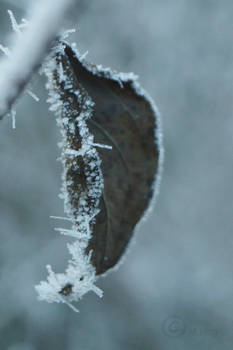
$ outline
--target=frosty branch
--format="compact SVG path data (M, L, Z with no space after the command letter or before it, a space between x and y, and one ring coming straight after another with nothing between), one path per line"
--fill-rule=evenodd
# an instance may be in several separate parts
M44 58L50 49L54 40L60 32L61 25L65 14L73 2L72 0L44 0L35 2L31 11L31 17L22 35L20 30L26 23L25 21L19 25L13 19L12 23L15 34L13 41L10 55L0 61L0 119L2 119L10 110L13 104L22 92L30 80L33 74L40 66ZM9 53L7 48L5 53Z

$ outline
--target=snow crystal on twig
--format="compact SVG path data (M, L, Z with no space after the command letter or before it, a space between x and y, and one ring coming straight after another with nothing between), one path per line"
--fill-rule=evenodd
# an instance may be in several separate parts
M6 11L8 12L10 19L13 31L19 35L21 35L22 34L19 26L13 13L11 10Z
M0 44L0 49L6 56L10 57L11 55L10 50L6 47L4 47L4 46Z

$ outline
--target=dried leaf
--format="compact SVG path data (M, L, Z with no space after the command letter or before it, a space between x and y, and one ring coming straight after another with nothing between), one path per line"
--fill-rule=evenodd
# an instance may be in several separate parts
M91 262L96 269L96 274L102 274L117 263L124 252L138 222L142 217L152 198L159 175L161 159L161 153L158 129L158 119L153 105L148 97L135 81L135 77L131 75L117 74L98 66L93 66L83 61L69 45L65 44L65 51L74 75L78 82L86 92L94 103L93 114L92 118L88 120L87 124L96 144L102 144L112 146L112 151L99 147L98 152L102 161L101 167L104 180L104 187L99 206L100 211L95 219L92 236L87 248L87 253L92 250ZM84 186L85 180L85 175L80 174L78 181Z
M152 101L136 81L133 74L115 73L108 69L86 63L73 48L64 42L58 42L46 63L44 71L48 79L47 86L49 93L50 110L54 111L62 135L61 148L61 159L63 166L61 196L64 200L65 219L72 223L71 229L57 228L62 234L74 237L74 242L67 244L71 256L65 273L56 274L49 265L47 281L42 281L36 288L41 300L65 303L77 311L72 302L78 300L90 290L102 297L102 292L95 284L97 276L104 273L118 263L125 250L138 222L142 217L159 185L162 156L161 139L159 121Z

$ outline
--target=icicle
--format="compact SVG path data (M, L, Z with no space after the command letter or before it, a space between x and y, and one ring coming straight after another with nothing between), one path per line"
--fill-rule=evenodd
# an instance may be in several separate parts
M105 145L97 143L93 143L91 144L95 147L97 147L105 149L112 150L112 146L108 145Z
M51 216L50 217L50 218L55 219L63 220L68 221L72 221L72 219L67 217L52 216Z
M39 102L40 100L38 96L30 90L28 90L27 88L26 93L32 97L36 102Z
M10 113L11 114L12 122L12 129L16 129L16 112L13 108Z

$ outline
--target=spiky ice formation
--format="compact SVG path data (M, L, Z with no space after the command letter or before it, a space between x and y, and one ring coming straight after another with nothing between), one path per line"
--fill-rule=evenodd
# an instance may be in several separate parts
M57 124L61 131L62 141L58 144L61 148L61 160L63 165L62 184L60 197L64 200L64 210L67 216L67 220L71 221L72 225L70 230L61 228L57 228L62 234L70 236L74 238L74 242L68 245L68 249L71 255L66 271L62 274L58 274L54 273L51 267L47 266L49 275L46 281L42 281L36 288L40 300L45 300L49 302L60 302L65 303L77 311L71 303L78 300L89 291L94 291L97 295L102 296L102 292L99 288L95 286L96 278L95 269L92 265L90 260L91 256L91 251L87 256L86 251L87 246L92 234L92 228L95 222L95 217L99 211L98 207L104 184L103 177L100 166L101 161L95 147L103 146L94 143L94 137L90 133L86 122L92 115L92 111L93 103L87 93L77 81L73 74L68 60L64 52L64 46L60 42L47 60L43 70L48 78L47 87L49 94L48 102L50 103L50 110L54 112L57 118Z

